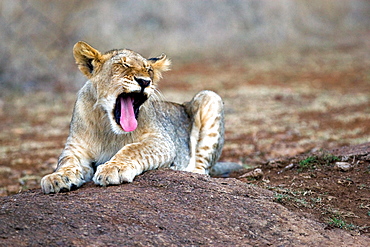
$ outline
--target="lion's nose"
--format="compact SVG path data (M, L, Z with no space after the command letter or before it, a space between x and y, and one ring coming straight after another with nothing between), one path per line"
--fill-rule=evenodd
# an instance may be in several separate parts
M149 86L151 82L151 80L150 79L138 78L136 77L134 78L135 80L143 89Z

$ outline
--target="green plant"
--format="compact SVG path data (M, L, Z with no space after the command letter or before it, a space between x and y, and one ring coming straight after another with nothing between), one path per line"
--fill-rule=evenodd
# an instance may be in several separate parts
M322 166L326 165L327 166L334 162L342 160L337 156L333 155L329 153L322 152L320 155L314 156L310 156L300 161L299 162L299 167L298 171L301 172L305 170L315 170L317 166Z
M341 228L341 229L345 227L346 223L342 219L334 217L335 218L331 218L328 222L329 225L336 227Z
M303 160L299 161L299 169L298 169L300 172L304 170L310 170L315 169L315 163L317 163L317 161L318 161L316 156L310 156Z
M309 205L309 203L304 199L295 198L294 201L297 203L299 203L299 205L306 207L310 206Z
M321 203L322 202L322 198L320 197L316 197L318 198L311 198L311 202L312 201L316 203Z
M329 153L325 153L327 154L323 154L322 159L324 161L325 165L328 165L334 162L335 162L342 160L337 156L333 155Z
M356 228L356 226L352 224L347 224L343 219L335 217L331 218L330 218L328 222L329 225L335 227L347 230L352 230Z
M287 200L291 199L291 197L290 196L285 194L275 193L274 196L274 200L277 202L281 203Z

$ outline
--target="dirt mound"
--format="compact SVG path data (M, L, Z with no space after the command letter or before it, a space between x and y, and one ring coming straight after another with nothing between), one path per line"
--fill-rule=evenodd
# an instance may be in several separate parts
M75 191L67 193L51 195L43 195L39 189L0 198L1 209L0 246L33 246L37 245L54 246L120 246L124 245L135 246L245 246L288 245L327 246L347 246L352 245L365 246L369 239L364 236L352 236L341 229L325 230L325 225L300 216L273 201L273 193L269 191L233 179L209 178L201 175L167 170L148 171L136 178L134 183L111 187L98 187L90 183Z

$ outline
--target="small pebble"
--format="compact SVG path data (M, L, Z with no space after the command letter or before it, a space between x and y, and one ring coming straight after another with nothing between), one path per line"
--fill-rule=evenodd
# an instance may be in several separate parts
M246 173L240 176L239 178L250 178L259 179L263 177L263 173L261 169L259 168L258 168L254 170Z
M336 162L334 168L334 169L346 172L351 170L353 167L350 163L346 162Z

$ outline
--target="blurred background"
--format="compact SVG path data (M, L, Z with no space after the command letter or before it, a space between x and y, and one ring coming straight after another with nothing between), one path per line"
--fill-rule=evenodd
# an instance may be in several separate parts
M365 40L357 37L370 29L370 1L364 0L234 0L224 1L220 0L204 1L188 0L184 1L162 0L155 1L147 0L108 1L90 0L70 0L62 1L48 0L2 0L0 6L0 95L9 92L26 92L38 90L57 91L73 91L80 87L85 80L76 68L72 54L72 47L79 40L86 41L99 50L106 51L115 48L130 48L147 57L156 56L164 52L174 61L175 66L197 60L211 59L216 61L233 59L239 61L244 59L273 53L279 50L299 49L297 50L356 46Z

